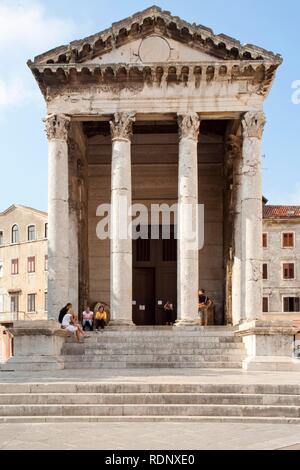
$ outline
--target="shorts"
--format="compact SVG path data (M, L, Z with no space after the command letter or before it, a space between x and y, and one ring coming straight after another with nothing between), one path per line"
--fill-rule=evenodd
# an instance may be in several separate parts
M68 332L73 333L77 332L78 328L78 327L73 325L69 325L69 326L63 328L66 329Z
M208 313L209 315L208 309L204 309L206 310L199 310L199 317L201 321L207 322L208 320Z

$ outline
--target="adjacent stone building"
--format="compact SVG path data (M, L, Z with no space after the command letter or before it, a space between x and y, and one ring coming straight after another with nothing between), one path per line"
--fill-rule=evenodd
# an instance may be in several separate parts
M264 255L263 274L263 311L266 317L275 319L282 318L291 318L300 321L300 206L280 206L264 205L263 238L263 251Z
M0 214L0 323L9 324L18 320L39 320L47 318L47 292L48 252L47 241L48 221L47 213L20 205L13 205Z

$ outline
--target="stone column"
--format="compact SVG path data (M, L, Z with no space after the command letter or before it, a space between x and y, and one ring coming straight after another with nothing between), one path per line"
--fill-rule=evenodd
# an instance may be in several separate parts
M80 154L78 145L72 138L69 142L69 231L70 235L69 240L69 253L73 254L69 258L69 300L72 304L74 308L74 311L80 314L79 309L79 212L80 208L79 193L79 187L78 168L80 160Z
M177 291L178 295L178 318L177 325L181 326L197 324L198 319L198 300L199 278L198 215L198 141L200 122L199 118L197 114L191 114L178 116L179 130L179 172L178 195L178 265L177 269L178 283Z
M242 238L241 223L242 201L241 184L242 166L241 143L241 138L235 135L230 135L227 142L227 150L232 161L233 190L232 199L232 212L233 236L232 271L232 321L233 325L239 324L243 315L243 307L241 287L242 281Z
M64 115L50 115L45 119L46 131L49 140L48 175L48 219L49 223L48 242L48 318L57 320L60 310L69 300L69 215L68 190L69 186L68 175L68 146L67 142L70 123L70 118Z
M111 270L110 275L110 293L111 325L132 325L132 238L128 230L131 220L129 217L129 210L131 206L132 198L131 171L131 148L132 126L134 119L134 113L123 113L115 115L114 120L110 123L111 127L112 143L112 165L111 194L110 259Z
M261 165L261 147L262 135L265 122L265 116L263 112L247 112L242 119L243 134L242 157L241 192L241 225L242 247L242 296L244 299L244 310L243 315L246 320L253 320L262 317L262 263L263 259L262 252L262 188Z

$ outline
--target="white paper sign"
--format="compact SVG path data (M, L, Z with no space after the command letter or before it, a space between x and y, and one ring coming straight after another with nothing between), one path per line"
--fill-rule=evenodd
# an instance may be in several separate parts
M140 311L145 311L146 309L144 305L140 305L139 308Z
M137 305L137 302L136 301L132 301L132 305L135 306Z
M163 301L158 301L158 305L161 306L163 305Z

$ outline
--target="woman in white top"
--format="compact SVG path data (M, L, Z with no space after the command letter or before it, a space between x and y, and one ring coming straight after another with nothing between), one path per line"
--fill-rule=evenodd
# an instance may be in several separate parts
M80 340L80 335L84 336L84 334L80 327L76 324L76 318L74 313L72 312L68 312L64 317L62 323L62 328L70 332L71 333L75 334L76 337L79 343Z

